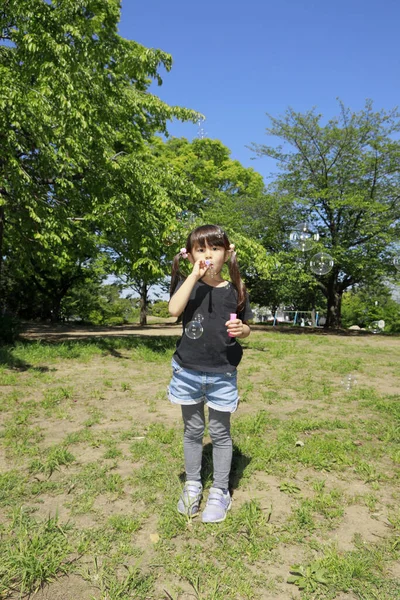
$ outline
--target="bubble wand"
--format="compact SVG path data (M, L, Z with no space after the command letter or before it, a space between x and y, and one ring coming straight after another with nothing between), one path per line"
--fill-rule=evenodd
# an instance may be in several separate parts
M228 320L232 321L236 319L237 318L237 314L235 313L231 313L230 315L230 319ZM231 337L235 337L235 335L229 332L228 331L228 336Z
M209 266L210 274L211 278L214 279L214 275L213 264L209 259L205 260L205 264L208 268Z

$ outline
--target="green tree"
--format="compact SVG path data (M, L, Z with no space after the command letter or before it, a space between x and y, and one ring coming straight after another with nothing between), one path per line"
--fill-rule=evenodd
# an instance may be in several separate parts
M151 309L151 315L165 319L169 318L170 316L168 308L168 302L164 300L157 300L152 303Z
M284 195L292 201L296 212L311 223L320 233L320 247L315 247L315 253L324 247L334 258L334 266L330 273L318 279L317 283L327 301L327 327L337 327L341 326L341 303L343 292L356 284L371 284L393 273L394 269L391 259L392 246L399 234L400 198L400 144L395 137L400 129L398 112L373 111L371 102L367 102L364 110L355 114L341 105L340 115L325 124L321 124L321 116L312 111L302 114L289 109L283 118L272 118L267 133L277 137L283 142L282 146L253 145L253 149L261 156L266 155L276 159L281 170L271 190L280 196Z
M173 164L176 172L193 183L200 192L200 197L187 198L185 211L191 211L196 215L207 216L207 209L212 210L213 216L217 216L217 211L219 204L229 199L251 197L260 193L264 186L262 176L251 168L246 168L238 161L230 158L231 151L219 141L206 138L200 139L195 139L191 142L184 138L171 138L164 145L157 139L153 145L153 151L166 164ZM227 217L226 210L223 217ZM232 218L232 223L237 224Z
M242 271L251 292L251 300L263 306L269 306L273 312L281 305L302 310L308 310L319 307L321 294L316 281L307 268L305 257L301 252L295 250L289 241L289 231L297 219L301 219L301 213L289 197L258 187L250 193L238 194L221 200L209 210L215 213L219 222L228 223L233 232L240 229L247 240L254 240L254 252L245 252L245 256L241 257ZM244 241L244 247L248 246Z
M193 184L199 193L190 197L187 193L182 195L181 211L177 213L177 228L171 238L174 254L183 245L188 234L195 226L209 222L219 224L225 229L235 245L241 269L245 278L247 272L253 273L256 268L261 275L266 275L271 268L272 260L266 253L259 239L249 233L245 223L251 223L251 218L246 214L246 221L242 217L244 213L243 209L263 193L264 185L262 176L251 168L245 168L239 161L231 159L230 150L218 140L206 139L196 139L190 142L184 138L173 138L164 144L156 139L153 145L153 152L166 164L173 165L177 173Z
M101 225L108 216L115 216L115 192L111 195L110 190L118 189L121 171L120 161L127 155L131 157L129 176L126 181L126 189L133 182L144 185L153 184L152 172L141 157L155 132L165 132L168 119L198 119L197 113L178 107L170 107L148 91L152 79L161 84L159 68L171 69L171 56L159 50L148 49L133 41L124 39L117 33L120 11L120 0L6 0L0 10L0 141L2 149L0 160L0 277L3 260L20 248L27 257L34 241L37 261L48 255L65 256L68 247L73 248L77 239L89 238L89 244L96 235L99 245L103 244ZM130 195L130 203L135 204L143 198Z
M135 152L127 153L118 161L119 171L110 181L109 198L109 208L105 213L105 217L100 216L101 225L104 236L104 249L112 259L111 271L128 287L134 288L140 296L140 324L145 325L147 321L148 292L151 287L166 277L170 270L170 260L175 249L170 243L170 239L179 239L185 221L179 218L185 211L187 206L199 197L199 192L194 184L186 178L184 174L177 171L173 163L169 164L153 153L149 147L144 147L139 156ZM140 170L136 165L137 160L141 161Z
M384 332L400 332L400 304L391 297L391 293L388 287L383 285L368 287L357 287L344 293L342 307L342 316L344 326L349 327L352 325L357 325L362 328L368 328L375 322L381 320L385 322Z
M89 280L101 281L107 274L106 264L101 257L96 258L98 254L98 237L94 234L90 235L86 227L79 223L71 235L63 239L62 245L54 238L58 228L59 223L45 222L42 226L42 230L51 229L52 236L48 236L44 245L41 239L31 239L29 244L19 243L17 236L8 245L3 271L3 297L6 308L26 319L38 318L56 321L60 320L62 316L61 308L63 299L69 292L71 288Z

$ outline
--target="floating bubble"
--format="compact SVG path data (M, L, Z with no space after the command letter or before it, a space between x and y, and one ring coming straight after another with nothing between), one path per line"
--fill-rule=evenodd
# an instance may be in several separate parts
M344 387L346 391L350 391L357 383L357 380L354 374L349 374L345 376L341 382L342 386Z
M194 317L193 320L198 322L201 323L204 321L204 317L201 313L197 313Z
M383 330L385 326L385 322L384 320L381 320L377 321L373 321L373 322L369 324L368 329L370 332L375 334L382 333Z
M185 332L187 336L191 339L196 339L200 338L203 332L203 327L200 322L193 320L188 323L185 329Z
M319 239L319 234L311 229L309 223L301 223L296 225L294 229L290 234L289 238L291 243L297 248L304 252L312 249L314 245Z
M334 264L333 258L325 252L320 252L313 256L310 261L310 267L313 272L318 275L324 275L328 273L332 268Z
M164 233L163 242L164 246L169 247L173 245L173 246L177 246L179 243L179 237L176 231L169 231L171 232L166 232Z

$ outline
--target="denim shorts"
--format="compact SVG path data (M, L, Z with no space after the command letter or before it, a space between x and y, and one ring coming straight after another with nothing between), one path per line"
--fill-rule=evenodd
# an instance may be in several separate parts
M172 378L168 390L168 397L171 402L182 405L193 405L203 402L209 407L217 411L233 413L237 408L239 400L237 385L237 370L225 373L215 373L191 370L183 368L174 360L172 360Z

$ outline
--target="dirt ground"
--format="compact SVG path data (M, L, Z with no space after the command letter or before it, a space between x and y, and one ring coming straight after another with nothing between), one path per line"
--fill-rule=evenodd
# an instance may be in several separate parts
M79 324L62 324L24 323L20 337L28 339L42 339L58 341L69 339L81 339L89 337L128 336L141 336L145 335L156 336L181 335L182 325L176 323L176 317L171 317L163 320L149 316L147 325L129 324L118 326L83 326ZM268 332L275 333L306 335L311 333L323 336L367 337L374 338L374 334L361 330L340 329L336 330L327 330L323 328L278 326L264 325L251 325L252 331Z
M131 325L107 327L88 327L61 325L25 324L20 337L29 340L60 341L102 336L180 336L182 327L174 317L163 322L150 322L147 326ZM85 364L64 364L58 375L66 381L73 375L78 394L74 401L69 418L63 422L62 430L56 428L52 420L43 420L33 424L40 426L48 443L55 444L67 434L78 431L87 414L89 405L86 401L90 390L100 388L104 377L103 359L98 357ZM347 506L341 524L331 535L340 552L354 549L354 537L359 534L365 542L373 542L388 535L388 516L387 507L394 500L391 496L393 489L382 486L379 492L375 492L378 499L376 512L372 513L366 507L356 503ZM169 368L161 367L157 375L146 373L146 365L140 365L135 373L129 375L132 386L136 412L141 413L142 424L163 423L175 428L180 421L178 408L162 401L156 408L148 401L148 396L160 398L165 395L165 385L169 375ZM292 510L293 498L283 495L279 489L280 478L260 472L256 474L250 487L238 488L234 493L235 508L239 507L254 496L255 490L262 506L273 506L271 521L272 525L283 524ZM94 585L73 574L39 591L36 600L88 600L96 597ZM97 425L98 432L103 428L119 431L127 427L126 415L127 407L126 395L121 391L103 389L99 404L109 405L107 422ZM368 485L352 478L334 473L324 473L327 489L341 489L348 499L364 496L372 491ZM270 577L279 580L283 580L291 565L303 558L301 554L293 556L294 547L281 547L282 562L270 566ZM50 497L41 499L42 504L37 507L37 514L45 516L57 511L61 519L69 517L59 498ZM287 410L293 411L311 407L301 399L301 405L291 403L287 406L277 403L267 407L271 414L284 418ZM282 583L279 595L265 591L264 600L286 600L290 598L299 598L292 586ZM107 369L107 376L119 381L127 380L127 361L120 361ZM88 446L82 449L80 465L99 459L105 450ZM310 328L265 327L256 325L253 330L297 334L310 333ZM151 556L151 538L155 530L155 523L150 520L140 533L142 547L148 547ZM123 514L130 510L129 500L119 500L106 507L108 513ZM296 482L302 489L306 489L311 473L306 467L297 471ZM129 460L119 460L116 472L126 478L135 466ZM350 331L329 332L316 329L315 334L324 335L363 336L364 332ZM242 404L241 415L264 407L256 401L253 405ZM400 343L400 338L385 338L385 343L398 347ZM380 340L368 333L364 342L367 346ZM244 356L243 368L251 367L251 358ZM343 594L338 600L354 600L356 596ZM94 512L102 513L105 507L95 504ZM313 402L311 411L318 411L318 403ZM330 412L326 405L321 404L320 410ZM85 515L76 519L88 520L92 517ZM398 567L393 576L400 577L400 571ZM83 528L91 525L87 522L82 522ZM160 598L166 597L160 590ZM257 385L257 374L253 379ZM354 338L354 343L362 343ZM143 565L147 561L144 554Z

